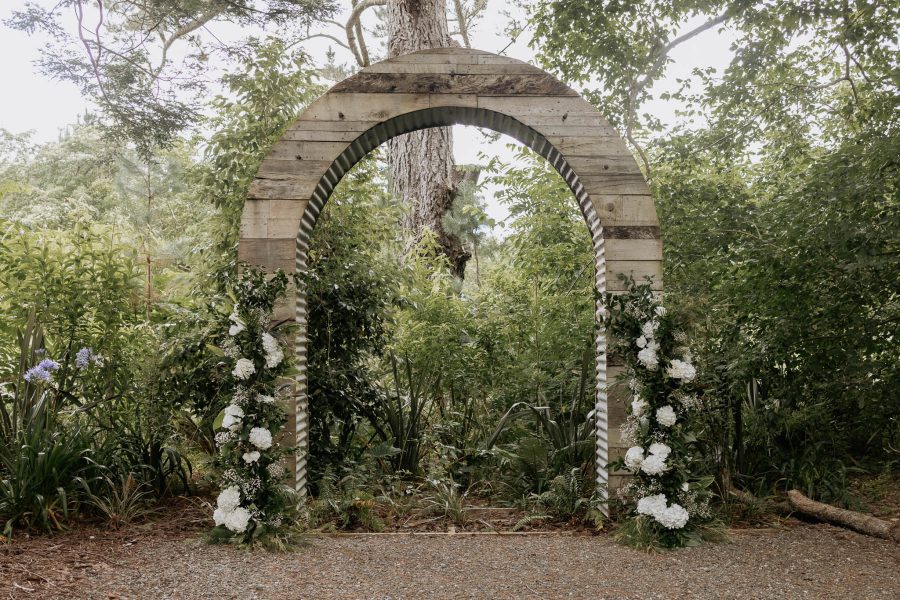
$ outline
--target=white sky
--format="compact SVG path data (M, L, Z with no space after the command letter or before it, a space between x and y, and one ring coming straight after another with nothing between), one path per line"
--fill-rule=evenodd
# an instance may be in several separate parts
M60 131L90 108L90 102L82 98L74 85L48 79L37 71L35 63L45 39L0 26L0 79L4 84L0 97L0 127L14 133L33 131L35 141L50 141L56 139ZM655 90L673 89L677 78L686 78L695 67L723 67L730 61L732 36L727 32L709 31L676 48L671 55L674 61ZM510 43L503 31L507 21L500 11L512 10L511 5L501 0L489 0L486 13L473 31L472 47L498 53ZM455 140L454 151L458 164L477 163L479 152L509 159L512 153L504 146L514 140L504 137L492 144L474 128L457 126L454 132ZM505 49L508 56L534 63L534 52L526 45L531 35L526 31L519 41ZM653 101L644 107L644 111L656 115L665 123L674 122L676 106L669 102ZM330 42L316 38L304 46L316 61L323 62ZM222 39L245 34L226 24L213 23L209 27ZM494 219L501 220L506 217L506 210L493 200L488 189L487 194L488 212ZM24 5L26 0L8 0L0 11L0 20L7 18L13 9ZM349 53L337 47L339 62L350 62ZM368 15L363 22L373 24L375 15ZM39 0L38 4L45 4L50 0Z

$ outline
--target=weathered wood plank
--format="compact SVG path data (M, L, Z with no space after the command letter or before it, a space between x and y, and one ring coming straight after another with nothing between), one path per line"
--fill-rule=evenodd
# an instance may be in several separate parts
M255 199L249 198L245 201L239 231L240 238L263 238L268 237L269 200L265 199Z
M276 156L274 157L267 157L262 163L258 172L257 177L261 177L265 175L272 176L288 176L293 179L307 178L309 176L317 181L321 176L331 165L335 161L331 160L298 160L294 158L281 158Z
M649 190L646 181L640 173L623 175L613 174L582 173L576 171L578 177L588 194L592 196L617 195L649 195Z
M338 142L349 143L353 141L363 133L363 131L320 130L309 130L305 129L288 129L281 138L282 141L304 141L327 142Z
M478 102L478 96L474 94L434 94L429 96L429 104L430 108L448 107L461 108L477 108Z
M429 98L427 94L407 93L361 93L345 94L329 93L312 103L301 115L293 127L299 127L301 122L316 121L374 122L378 123L411 111L429 108ZM361 131L367 130L370 126L361 127Z
M565 155L566 160L579 176L586 175L636 175L642 177L641 172L631 154L604 154L597 152L596 154L590 155L575 156Z
M304 119L305 112L286 129L285 137L292 132L348 132L356 132L358 135L366 131L382 122L378 119L360 120L337 119L333 120L325 119ZM282 139L295 139L290 137L285 138L284 135Z
M490 75L495 74L534 74L541 73L540 69L526 63L519 62L497 63L489 63L485 62L477 64L466 63L404 62L387 62L377 63L365 69L365 73L428 74Z
M658 239L615 239L605 238L604 248L606 261L631 261L662 260L662 241Z
M651 289L662 289L662 263L658 260L639 261L623 260L606 260L606 284L609 291L627 289L626 283L618 278L620 274L632 277L637 283L644 283L647 276L652 277Z
M651 197L647 194L631 195L598 193L594 193L590 196L596 212L604 228L615 226L658 226L658 221L654 204Z
M282 160L313 161L322 161L333 162L341 153L347 149L348 143L339 141L299 141L283 139L274 145L267 156L267 158Z
M481 96L519 96L577 97L577 93L547 73L515 74L485 74L481 75L430 73L370 73L363 71L335 85L331 90L331 94L362 93L421 94L477 94Z
M631 241L642 240L660 240L660 230L658 226L609 226L603 228L603 235L606 240L627 240Z
M277 269L282 269L287 273L291 273L295 272L296 258L295 252L289 257L281 253L270 254L267 247L259 242L261 240L243 238L239 241L238 252L238 260L261 268L269 272L273 272Z
M599 155L604 156L622 156L633 157L618 135L590 136L591 128L577 127L581 136L573 135L561 136L549 134L547 140L561 153L569 159L573 157L590 157ZM546 127L540 132L544 135Z
M590 133L595 136L612 136L616 133L594 107L578 96L542 98L539 102L530 97L514 96L479 96L479 107L513 116L518 120L542 133L545 137L553 134L546 132L548 126L573 126L583 128L589 126L598 128Z
M306 200L311 197L322 176L307 172L298 168L297 172L281 173L268 173L264 171L259 172L251 184L248 194L248 199L267 199Z

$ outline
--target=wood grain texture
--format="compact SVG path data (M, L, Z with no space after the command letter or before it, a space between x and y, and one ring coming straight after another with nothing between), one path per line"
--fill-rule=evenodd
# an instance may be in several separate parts
M385 93L440 94L477 94L481 96L577 96L575 92L551 75L544 73L506 73L474 74L452 73L372 73L364 72L340 82L332 88L330 93Z

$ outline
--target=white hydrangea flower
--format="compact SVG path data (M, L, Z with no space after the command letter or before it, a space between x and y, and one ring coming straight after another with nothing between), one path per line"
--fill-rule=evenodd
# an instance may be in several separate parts
M222 424L222 428L233 430L240 426L241 420L244 416L244 411L237 405L232 404L225 408Z
M261 456L259 451L250 451L252 452L247 452L242 455L243 460L249 464L253 463L259 460L260 456Z
M647 347L638 352L638 360L649 370L655 370L658 366L659 363L657 354L655 349Z
M644 449L638 446L630 447L626 454L624 460L626 467L632 471L635 472L639 471L644 460Z
M251 515L249 511L242 507L238 507L232 511L224 515L224 525L230 530L236 533L241 533L245 531L249 523Z
M645 348L647 345L647 340L645 336L641 335L641 336L637 338L636 343L637 347L641 348Z
M284 357L284 353L280 349L273 353L267 354L265 355L267 368L273 369L279 365L283 361Z
M631 402L632 416L639 417L643 415L648 407L648 403L644 400L640 398L636 398Z
M227 512L219 508L215 508L213 515L213 518L216 526L220 526L225 523L225 519Z
M250 430L249 437L250 443L261 450L268 450L272 445L272 434L267 428L255 427Z
M237 485L232 485L221 491L217 499L217 508L226 513L236 510L240 503L240 491Z
M641 328L641 331L644 337L649 338L654 337L655 332L659 326L659 322L655 320L651 320L644 323Z
M236 361L236 364L232 374L239 379L245 380L255 373L256 369L254 363L250 360L245 358L241 358Z
M246 329L246 326L242 319L234 312L228 317L232 323L229 329L229 336L237 336Z
M266 358L266 366L269 368L275 368L280 364L284 357L284 355L275 337L268 333L263 333L262 338L262 343Z
M265 404L271 404L275 402L275 398L273 396L261 394L257 394L256 401Z
M679 504L673 503L671 506L653 515L654 519L667 529L681 529L687 524L689 517L688 511Z
M665 405L665 406L658 408L655 413L657 422L664 427L670 427L674 425L678 419L674 409L671 405Z
M649 475L654 476L662 474L668 470L668 466L663 458L656 454L651 454L643 460L640 467L642 471Z
M637 513L650 516L667 529L679 529L684 527L687 523L689 516L687 510L678 504L674 503L668 507L666 497L662 494L657 494L644 497L638 500L637 507Z
M671 453L671 448L667 445L661 442L657 442L650 445L649 449L650 455L655 455L659 457L663 460L667 459Z
M696 370L694 366L688 362L677 359L673 359L667 370L667 375L672 378L679 379L688 382L694 379L696 375Z
M657 494L640 498L637 503L637 511L639 514L653 516L666 509L667 503L666 497L662 494Z

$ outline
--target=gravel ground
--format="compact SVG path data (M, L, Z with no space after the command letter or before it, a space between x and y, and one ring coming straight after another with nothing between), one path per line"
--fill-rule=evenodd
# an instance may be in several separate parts
M17 541L0 549L0 598L24 598L343 599L477 598L482 599L572 598L609 599L696 598L854 598L900 598L900 550L896 545L825 525L796 524L784 529L734 531L731 542L659 554L646 554L617 545L609 537L559 534L522 536L404 535L320 537L292 554L271 554L203 544L194 532L155 528L128 532L80 531L56 537Z

